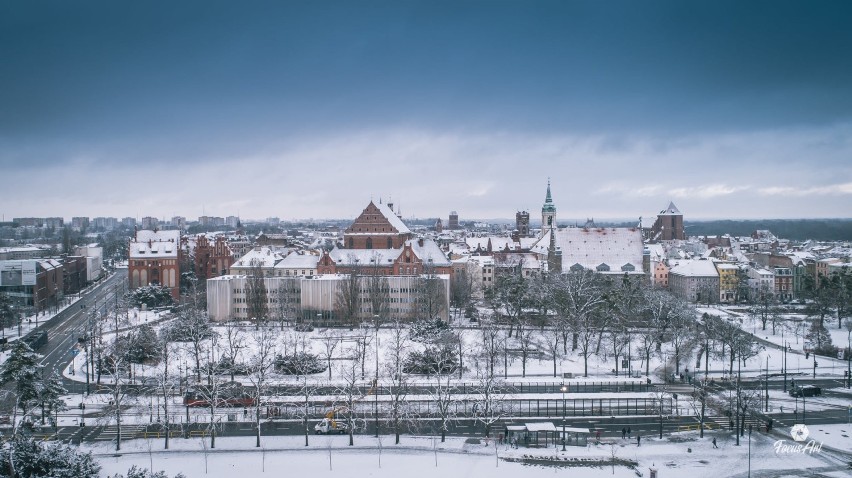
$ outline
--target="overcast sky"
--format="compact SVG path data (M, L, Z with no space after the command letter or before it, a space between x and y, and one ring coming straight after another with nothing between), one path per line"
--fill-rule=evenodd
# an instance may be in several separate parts
M158 216L239 215L244 218L352 218L373 198L392 198L406 217L443 217L456 209L462 218L511 218L521 208L538 218L549 176L560 220L648 217L674 201L687 218L851 217L852 205L852 1L716 1L431 1L121 2L0 0L0 211L6 219L23 216Z

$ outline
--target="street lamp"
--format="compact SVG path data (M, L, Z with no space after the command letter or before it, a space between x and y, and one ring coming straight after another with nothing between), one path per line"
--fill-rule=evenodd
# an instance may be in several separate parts
M374 405L375 421L375 437L379 438L379 427L378 404L378 385L379 363L379 343L378 339L379 319L379 314L374 314L375 328L375 353L376 359L375 368L374 391L374 399L375 407Z
M563 383L560 389L562 393L562 435L561 439L562 443L562 451L566 451L565 442L565 434L566 410L565 394L567 390L567 386Z
M768 364L770 356L771 355L767 354L766 359L766 365L765 388L765 411L769 413L769 404L768 383L769 373L768 368Z

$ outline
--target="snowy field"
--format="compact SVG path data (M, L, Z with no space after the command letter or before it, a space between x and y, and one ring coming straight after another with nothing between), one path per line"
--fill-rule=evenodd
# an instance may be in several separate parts
M392 437L383 437L381 446L375 438L356 437L355 447L346 446L346 437L311 437L310 447L304 447L304 437L284 437L264 438L263 450L254 449L252 440L225 438L217 439L218 450L205 452L200 440L175 439L169 452L149 452L149 443L143 439L125 443L123 452L116 457L107 444L83 448L94 452L103 468L102 475L124 472L133 465L167 471L170 475L182 471L188 478L205 477L320 476L418 478L438 475L445 478L512 477L539 477L566 474L585 477L625 477L648 476L651 466L659 470L659 477L715 478L744 475L748 468L748 446L747 439L738 447L727 437L718 437L718 450L712 447L710 435L701 441L692 433L659 442L648 436L638 448L634 441L569 449L564 453L553 447L544 449L512 449L503 445L466 444L463 439L451 438L444 444L427 437L403 437L402 446L392 445ZM776 454L772 444L775 439L756 434L752 436L751 460L752 470L789 470L772 476L801 476L801 470L821 468L827 464L816 457L800 454ZM624 466L571 467L551 465L550 459L607 460L614 452L616 457L637 462L635 468ZM511 462L527 457L535 463ZM159 450L162 445L157 441L150 448Z

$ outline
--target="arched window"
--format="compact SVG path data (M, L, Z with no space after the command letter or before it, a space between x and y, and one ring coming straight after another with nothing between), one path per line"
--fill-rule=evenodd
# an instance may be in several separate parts
M350 237L349 240L349 247L350 249L354 248L354 242L353 238Z
M366 240L366 249L372 249L372 238L368 237Z
M388 249L392 249L393 248L393 244L392 239L393 238L389 237L387 239L387 247Z

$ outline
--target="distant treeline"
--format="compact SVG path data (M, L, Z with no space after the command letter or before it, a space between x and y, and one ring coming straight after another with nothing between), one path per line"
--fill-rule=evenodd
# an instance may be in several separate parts
M749 236L756 230L769 230L778 238L802 241L810 239L824 241L852 241L852 219L764 219L760 220L727 220L683 221L687 236L712 236L728 234L734 236ZM616 223L608 223L600 222L598 226L611 227L634 227L635 223L622 222Z
M704 221L685 221L684 225L687 236L717 235L728 234L735 236L747 236L756 230L770 230L776 237L800 241L810 239L828 241L845 241L852 240L852 219L796 219L790 220L772 219L764 220L726 220Z

